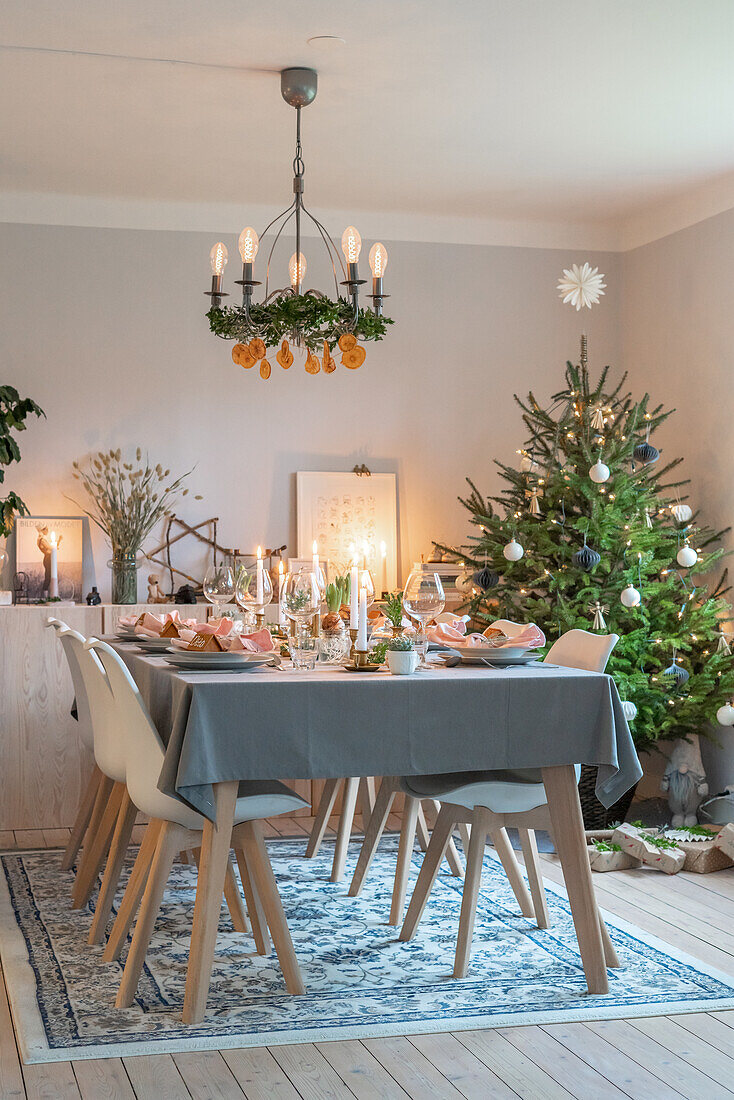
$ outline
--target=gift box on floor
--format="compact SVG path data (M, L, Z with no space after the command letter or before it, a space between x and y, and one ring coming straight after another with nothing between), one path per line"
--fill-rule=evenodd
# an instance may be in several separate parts
M610 847L605 849L599 849L593 844L588 847L589 860L592 871L602 872L631 869L640 866L640 860L623 850Z
M734 824L729 823L722 828L718 833L713 843L715 848L730 859L734 863Z
M685 853L674 842L660 843L661 838L651 831L626 823L615 829L612 838L612 844L619 844L622 850L647 865L668 874L674 874L681 870L685 862Z
M697 825L695 833L687 835L688 830L684 828L669 831L668 835L674 840L685 854L685 861L682 869L696 873L709 873L727 868L734 864L734 829L732 829L731 855L717 843L720 831L718 826L706 827ZM702 829L706 830L706 835L702 834Z

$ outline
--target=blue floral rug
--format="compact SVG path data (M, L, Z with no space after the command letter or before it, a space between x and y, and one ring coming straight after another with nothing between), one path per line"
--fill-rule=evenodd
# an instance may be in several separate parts
M610 918L610 932L625 969L610 972L609 996L587 995L567 900L548 882L551 928L543 932L520 914L500 865L488 850L470 971L460 982L451 978L462 883L447 872L440 874L415 939L407 945L397 941L397 932L387 924L398 839L384 838L360 899L345 896L360 844L352 843L344 884L330 884L331 846L326 843L317 859L304 860L305 841L270 841L269 849L307 989L305 997L287 995L276 957L257 957L249 934L235 934L223 906L208 1012L201 1026L184 1027L181 1015L196 879L195 868L175 864L134 1007L120 1011L113 1007L122 964L101 962L102 948L86 945L92 907L74 913L68 904L73 876L60 870L61 852L3 854L0 881L0 953L24 1061L33 1062L483 1028L516 1024L594 1020L734 1008L734 981ZM415 852L413 881L422 858Z

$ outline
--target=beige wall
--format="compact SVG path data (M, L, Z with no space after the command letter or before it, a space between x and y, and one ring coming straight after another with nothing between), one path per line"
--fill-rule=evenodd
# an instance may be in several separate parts
M488 489L496 483L492 458L510 460L525 436L512 394L533 388L542 400L558 387L565 359L576 356L582 318L559 300L554 289L561 267L584 256L551 250L387 242L391 255L385 284L395 325L384 343L369 346L366 364L359 371L309 377L301 370L275 370L268 384L232 365L229 344L210 335L204 316L210 234L52 227L7 224L0 227L0 301L3 354L2 377L39 401L49 418L31 426L22 438L23 460L9 480L36 514L75 513L63 493L72 492L71 462L100 447L141 445L175 472L196 465L190 484L205 500L187 500L180 512L191 521L218 514L222 541L245 548L287 542L295 553L295 472L300 469L350 469L357 462L398 475L402 572L437 539L462 540L468 528L457 498L468 474ZM604 305L586 317L593 362L618 360L618 256L589 255L610 277ZM102 538L94 539L97 582L107 596L107 550ZM314 241L305 247L316 286L327 282ZM180 563L201 571L200 554L182 544Z
M734 522L734 432L732 428L734 413L734 209L621 256L622 274L620 314L622 361L634 381L646 387L654 398L677 411L659 431L664 460L683 455L681 476L690 478L690 504L701 511L702 521L721 529ZM718 726L713 727L722 747L704 744L703 753L712 792L734 782L734 734ZM654 794L655 776L663 764L648 767L648 789ZM729 549L734 549L731 533L727 538Z

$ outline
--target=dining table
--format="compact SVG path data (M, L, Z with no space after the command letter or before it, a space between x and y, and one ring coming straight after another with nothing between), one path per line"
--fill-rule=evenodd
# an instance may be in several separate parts
M375 776L402 776L533 768L542 776L589 992L607 993L608 981L574 767L581 764L597 766L596 795L605 806L612 806L643 774L612 676L539 662L503 668L471 665L449 666L435 658L430 667L405 677L383 672L354 673L338 665L321 664L313 670L294 670L282 663L249 671L178 671L161 656L143 654L131 643L108 639L127 665L166 748L158 788L197 809L205 819L183 1011L184 1022L199 1023L206 1011L236 800L250 782L291 776L301 780Z

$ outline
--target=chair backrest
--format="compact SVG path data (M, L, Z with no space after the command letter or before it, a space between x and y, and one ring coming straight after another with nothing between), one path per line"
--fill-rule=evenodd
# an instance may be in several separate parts
M544 660L549 663L596 672L604 672L611 653L619 639L618 634L600 635L578 629L571 629L562 635L551 647Z
M74 690L78 728L83 743L90 753L94 753L94 748L92 719L85 681L81 670L72 638L82 645L85 640L83 636L63 624L56 627L57 620L46 624L56 628L56 635L63 649L72 680Z
M48 628L54 628L57 632L61 629L69 629L69 627L63 622L57 618L52 617L48 617L45 622L44 626Z
M96 655L88 647L88 642L79 633L69 630L64 636L76 657L83 680L90 711L95 760L103 774L117 782L125 782L125 740L124 731L117 721L112 705L112 692L105 670Z
M186 807L158 791L157 784L164 758L164 747L139 690L123 661L111 646L97 639L90 639L85 645L101 663L110 686L116 723L125 730L126 782L130 797L139 810L153 817L179 820L175 812L171 815L168 805L178 806L191 816Z

